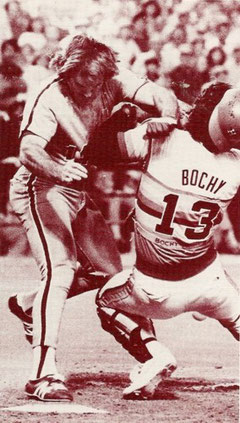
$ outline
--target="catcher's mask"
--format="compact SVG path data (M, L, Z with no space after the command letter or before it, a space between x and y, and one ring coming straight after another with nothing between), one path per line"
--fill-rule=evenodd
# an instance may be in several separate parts
M189 114L187 123L186 128L190 133L195 140L201 142L209 150L215 153L219 152L218 146L214 143L209 133L209 121L213 111L217 105L222 99L224 95L228 90L232 88L230 84L222 83L224 82L212 82L206 85L199 96L197 98Z
M209 130L209 134L213 142L219 151L226 151L232 148L240 149L240 88L235 88L227 90L223 97L214 109L211 115L208 126Z

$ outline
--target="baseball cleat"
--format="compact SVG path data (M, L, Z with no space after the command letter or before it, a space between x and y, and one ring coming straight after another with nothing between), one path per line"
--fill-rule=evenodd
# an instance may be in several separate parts
M61 375L55 375L47 375L41 378L34 380L29 380L25 387L25 391L29 398L47 402L70 402L74 400L72 395L66 386Z
M14 315L20 319L23 325L24 329L25 336L27 340L30 344L32 343L33 333L33 323L32 316L28 315L27 313L23 311L22 307L18 305L17 299L17 295L10 297L8 301L8 306L10 310Z
M134 381L138 376L140 373L142 369L144 363L137 363L132 369L129 374L129 378L131 382L135 382Z
M170 377L172 373L176 370L177 366L175 359L172 355L171 360L164 363L158 357L154 357L145 362L144 364L135 366L130 374L131 383L123 392L123 399L151 399L154 395L159 385L165 378Z

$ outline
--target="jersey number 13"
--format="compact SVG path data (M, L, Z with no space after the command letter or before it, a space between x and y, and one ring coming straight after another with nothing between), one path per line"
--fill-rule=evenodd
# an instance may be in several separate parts
M220 210L220 208L218 204L200 200L194 203L191 210L196 212L205 211L206 213L205 215L200 217L198 224L193 228L186 228L185 232L185 236L189 239L194 240L200 240L206 238L209 234L209 233ZM175 216L176 212L176 208L179 196L174 194L169 194L164 197L163 201L167 204L164 210L161 223L156 225L155 230L157 232L163 233L168 235L172 235L174 230L173 223L180 223ZM188 226L187 222L183 225ZM189 226L192 226L190 222L189 221Z

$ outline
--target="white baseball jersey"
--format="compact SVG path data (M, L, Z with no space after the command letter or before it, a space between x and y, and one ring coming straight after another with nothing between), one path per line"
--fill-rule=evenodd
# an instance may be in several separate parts
M140 78L128 70L120 70L119 74L105 83L101 92L89 105L82 107L73 102L65 85L58 77L52 77L46 81L35 91L31 93L26 104L20 131L20 138L26 133L31 133L40 137L43 139L43 146L46 150L54 159L65 158L67 145L75 144L80 150L88 141L92 134L106 119L110 117L113 107L122 101L133 100L135 95L139 88L148 82L146 79ZM29 172L23 165L18 172L17 176L18 180L29 175Z
M181 280L196 274L208 266L216 257L213 239L214 230L222 218L224 212L236 193L240 183L240 151L234 150L224 154L214 155L193 139L188 132L182 130L174 129L165 140L153 140L150 144L143 139L147 125L144 124L119 136L119 144L123 157L131 159L146 159L146 166L141 179L136 201L136 218L135 227L136 249L136 267L145 274L163 279L176 280Z

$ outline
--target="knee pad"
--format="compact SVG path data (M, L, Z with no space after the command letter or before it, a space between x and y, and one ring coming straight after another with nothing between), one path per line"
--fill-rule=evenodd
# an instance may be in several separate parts
M102 328L109 333L114 336L117 342L121 344L123 348L127 350L136 360L143 363L153 357L152 356L145 345L152 340L156 340L154 328L151 320L138 316L132 315L104 307L97 307L97 313L101 322ZM141 336L141 329L149 333L149 337L143 340Z
M227 328L237 341L239 341L240 339L240 315L234 320L236 321L231 322L224 320L219 320L219 321L223 327Z

